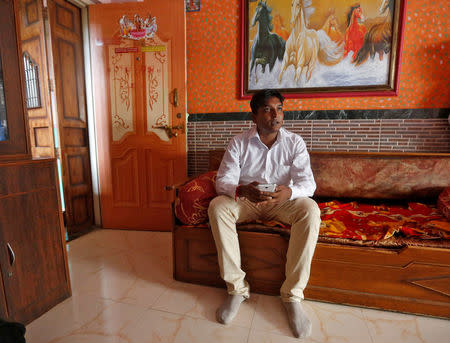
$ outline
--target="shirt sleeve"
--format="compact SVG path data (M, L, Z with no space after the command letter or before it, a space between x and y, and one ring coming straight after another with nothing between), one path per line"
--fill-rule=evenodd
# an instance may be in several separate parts
M239 185L240 174L241 170L240 163L240 151L239 144L234 137L230 142L224 155L219 168L216 179L216 190L219 195L227 195L234 198L237 186Z
M292 185L290 186L292 190L291 200L301 197L311 197L316 189L316 185L311 168L310 162L310 158L307 150L306 145L301 138L295 145L295 149L294 156L291 168L291 173Z

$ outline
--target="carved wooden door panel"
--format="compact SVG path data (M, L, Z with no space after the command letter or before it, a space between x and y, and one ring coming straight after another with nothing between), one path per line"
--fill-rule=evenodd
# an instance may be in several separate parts
M33 157L54 157L54 147L53 130L50 106L47 61L42 0L19 0L20 26L20 30L22 46L22 52L25 72L26 104L28 115L30 135L31 151Z
M54 75L57 114L61 149L61 157L65 206L65 218L67 231L70 237L91 228L93 224L93 209L92 190L86 110L84 70L80 9L63 0L47 0L51 35L52 56Z
M171 208L172 194L165 190L165 185L182 181L186 174L186 136L184 131L186 110L185 95L185 64L184 1L159 1L154 2L101 5L90 6L89 11L94 90L94 103L96 120L102 212L102 223L105 228L171 230ZM135 15L156 17L157 30L153 37L143 41L120 38L120 19L125 15L132 21Z

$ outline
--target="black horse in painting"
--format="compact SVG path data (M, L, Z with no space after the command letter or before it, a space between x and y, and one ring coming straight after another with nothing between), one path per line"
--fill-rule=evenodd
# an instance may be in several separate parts
M251 24L252 28L259 21L258 33L256 35L251 48L251 61L250 74L255 67L255 78L257 83L256 74L256 69L258 64L262 65L262 72L265 73L266 65L269 64L269 69L271 72L277 59L282 60L285 50L285 42L281 37L276 34L271 32L273 28L271 12L272 10L266 3L260 0L257 5Z

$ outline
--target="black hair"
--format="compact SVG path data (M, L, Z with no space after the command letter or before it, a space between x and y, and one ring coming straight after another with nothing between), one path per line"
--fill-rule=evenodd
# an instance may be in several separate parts
M278 91L273 89L263 89L254 94L250 102L250 106L253 114L257 114L258 109L266 104L267 100L272 97L277 97L280 101L282 104L284 100L285 99L282 94Z

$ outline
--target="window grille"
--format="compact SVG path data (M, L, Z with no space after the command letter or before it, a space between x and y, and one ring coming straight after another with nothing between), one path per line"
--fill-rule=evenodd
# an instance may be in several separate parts
M40 108L41 106L40 86L39 73L39 66L32 59L26 51L23 55L25 73L26 95L26 104L28 109Z

